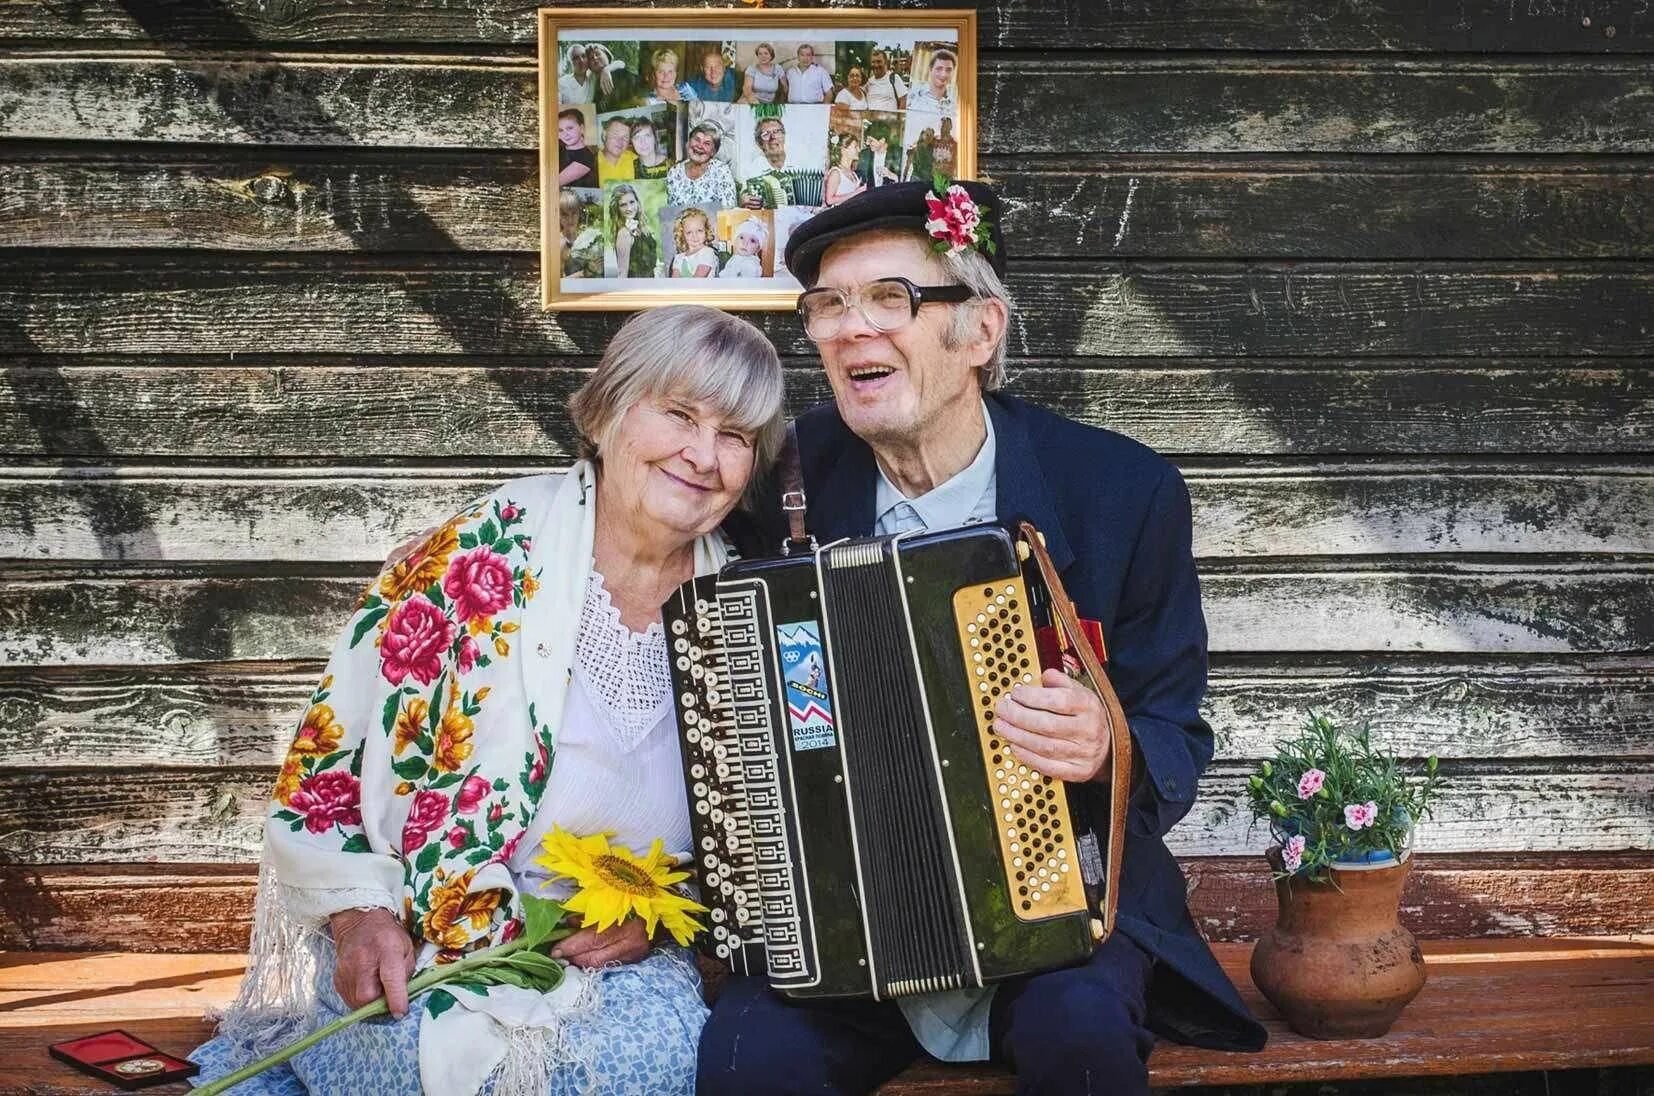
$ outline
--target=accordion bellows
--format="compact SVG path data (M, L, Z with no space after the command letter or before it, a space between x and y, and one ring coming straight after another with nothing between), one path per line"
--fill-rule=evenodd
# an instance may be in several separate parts
M1035 569L1025 575L1016 542L1002 527L978 527L841 542L787 558L738 562L685 584L664 609L697 860L694 868L711 921L702 948L744 974L764 974L778 991L793 997L891 997L974 986L1086 960L1112 921L1106 861L1098 836L1063 786L1022 764L993 732L993 706L1016 682L1037 682L1042 668L1036 631L1053 626L1051 591Z

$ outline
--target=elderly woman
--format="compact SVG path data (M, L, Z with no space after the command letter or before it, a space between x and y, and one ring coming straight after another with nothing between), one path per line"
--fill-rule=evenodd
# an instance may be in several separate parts
M266 824L258 919L249 974L219 1036L196 1052L206 1080L384 994L395 1021L357 1024L235 1090L239 1093L400 1094L691 1093L698 1034L705 1017L695 965L676 947L653 948L636 918L600 934L583 929L558 945L571 966L564 985L549 995L509 985L456 993L439 1009L429 994L408 1001L409 974L447 957L510 940L522 927L521 895L539 892L547 881L532 857L553 825L579 835L607 832L634 850L659 840L687 856L691 838L659 606L683 580L715 570L728 556L718 528L780 446L782 377L775 349L751 324L711 309L684 305L638 314L618 331L596 371L569 403L585 456L564 475L516 479L462 510L372 584L345 628L279 775Z

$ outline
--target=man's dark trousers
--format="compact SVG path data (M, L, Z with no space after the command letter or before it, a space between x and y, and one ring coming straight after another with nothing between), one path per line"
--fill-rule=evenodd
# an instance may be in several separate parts
M993 1060L1016 1071L1018 1094L1058 1096L1104 1093L1134 1096L1148 1092L1145 1064L1154 1039L1144 1025L1151 957L1118 932L1100 947L1088 964L1013 980L1001 985L993 1001L990 1026ZM902 1011L892 1002L791 1003L770 989L761 976L730 977L702 1038L697 1084L700 1096L747 1096L751 1094L824 1094L854 1096L870 1092L923 1054Z

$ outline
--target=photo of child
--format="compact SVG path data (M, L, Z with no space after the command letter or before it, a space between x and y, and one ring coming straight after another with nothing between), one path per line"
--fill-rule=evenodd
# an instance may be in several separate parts
M579 188L567 187L559 192L559 222L562 277L567 278L600 278L605 276L604 243L602 228L602 191L596 188Z
M671 252L667 260L668 276L674 278L710 278L717 275L720 265L719 256L712 246L713 234L713 218L706 208L691 205L680 207L668 206L661 212L662 236L671 240Z
M720 238L728 241L731 254L718 276L723 279L768 277L773 273L774 261L772 221L773 213L768 210L741 210L720 210L718 231Z

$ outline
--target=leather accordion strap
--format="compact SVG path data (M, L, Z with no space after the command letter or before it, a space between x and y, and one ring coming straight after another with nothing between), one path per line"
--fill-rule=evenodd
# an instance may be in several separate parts
M1126 718L1117 695L1102 667L1107 658L1105 644L1100 660L1080 627L1078 615L1062 584L1038 531L1029 522L1020 522L1019 534L1029 546L1051 598L1052 611L1080 663L1088 684L1103 703L1109 728L1111 755L1109 830L1104 896L1099 914L1102 921L1104 938L1112 932L1116 917L1127 813L1129 806L1133 748Z
M783 545L783 554L789 554L795 550L808 550L813 544L808 532L806 518L807 499L804 488L800 453L797 438L796 420L787 423L784 441L777 464L781 490L781 505L788 521L788 539Z

